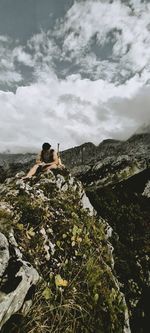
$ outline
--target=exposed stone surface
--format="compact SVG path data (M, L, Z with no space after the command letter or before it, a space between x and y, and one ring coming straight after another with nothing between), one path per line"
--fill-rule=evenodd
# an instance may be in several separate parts
M150 181L148 181L143 192L143 196L145 196L149 198L150 198Z
M7 239L1 232L0 235L0 278L2 277L4 272L5 272L7 265L8 267L9 255L9 247L8 249L9 245Z
M16 313L25 303L25 299L28 293L32 286L35 286L38 281L39 275L37 271L33 268L31 264L21 259L22 255L17 247L17 244L14 238L13 233L10 233L10 241L8 241L6 237L0 232L0 279L1 277L0 284L0 330L2 327L12 315Z

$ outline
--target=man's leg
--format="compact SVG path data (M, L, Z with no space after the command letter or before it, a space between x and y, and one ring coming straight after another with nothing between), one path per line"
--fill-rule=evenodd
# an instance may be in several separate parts
M34 175L35 175L36 172L39 166L39 164L35 164L29 171L25 177L23 177L23 179L30 178Z
M55 163L52 164L48 166L44 166L43 171L43 172L47 172L45 171L50 170L58 168L58 165Z

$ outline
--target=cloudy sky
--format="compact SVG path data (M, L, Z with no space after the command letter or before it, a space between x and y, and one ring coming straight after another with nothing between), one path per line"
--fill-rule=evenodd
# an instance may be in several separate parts
M150 0L4 0L0 0L0 152L8 149L13 152L37 151L44 141L50 141L55 148L58 141L62 150L90 141L96 144L107 138L126 139L142 125L150 123Z

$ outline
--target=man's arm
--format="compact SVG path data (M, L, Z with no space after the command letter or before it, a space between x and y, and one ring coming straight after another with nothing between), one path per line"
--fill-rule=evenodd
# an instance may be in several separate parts
M36 159L36 164L46 164L42 161L41 157L41 153L39 153Z
M58 164L59 160L58 159L58 155L54 149L53 156L53 162L57 164Z

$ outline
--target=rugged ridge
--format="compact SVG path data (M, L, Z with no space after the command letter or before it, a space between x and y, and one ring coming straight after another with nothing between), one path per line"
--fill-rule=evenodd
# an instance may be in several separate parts
M17 294L17 288L23 284L26 291L22 296L20 308L10 304L8 308L7 321L1 322L2 328L2 333L26 333L30 331L38 333L58 332L87 333L100 332L129 333L128 312L124 296L120 290L120 286L114 272L113 248L108 240L112 232L107 222L95 213L83 189L82 184L69 174L67 170L55 170L55 173L50 172L46 174L39 175L26 182L20 179L21 174L8 179L0 186L1 204L0 212L2 236L6 244L3 248L5 258L4 265L1 269L1 282L0 301L5 300L13 295ZM23 263L29 262L27 278L26 282L18 271L18 256L21 252ZM7 288L8 273L8 266L13 259L14 272L9 270L9 278L14 286L13 292ZM38 285L27 292L27 284L32 285L32 270L37 273L33 285L37 284L38 274L40 278ZM15 237L15 250L8 251L12 229ZM19 278L19 285L14 282ZM29 301L27 307L25 302ZM6 301L5 310L7 305Z
M145 130L145 133L136 133L127 140L123 141L108 139L103 141L97 146L90 142L81 145L61 152L61 157L64 163L68 169L70 169L73 174L77 174L81 169L87 171L92 169L90 168L96 164L96 163L104 160L110 158L110 164L112 159L113 160L117 159L122 156L124 156L132 160L142 160L149 164L150 154L150 133ZM26 171L34 162L37 154L8 154L0 153L0 166L1 174L0 179L1 183L7 177L13 176L21 170Z
M114 269L119 280L121 290L125 295L129 311L130 323L132 333L147 333L147 329L150 325L149 320L149 310L150 306L149 301L150 286L149 275L149 242L150 190L150 133L145 128L144 133L141 130L126 141L105 140L98 146L88 143L68 150L61 153L63 161L70 169L72 174L76 176L82 183L89 199L96 212L112 227L113 231L111 238L111 242L114 248L114 260L111 255L111 266L114 262ZM33 154L31 159L24 156L25 165L21 162L21 155L19 163L7 164L7 170L2 165L1 182L21 168L25 170L33 163ZM112 252L112 245L108 248ZM11 156L13 162L15 155ZM86 195L84 200L87 201Z

